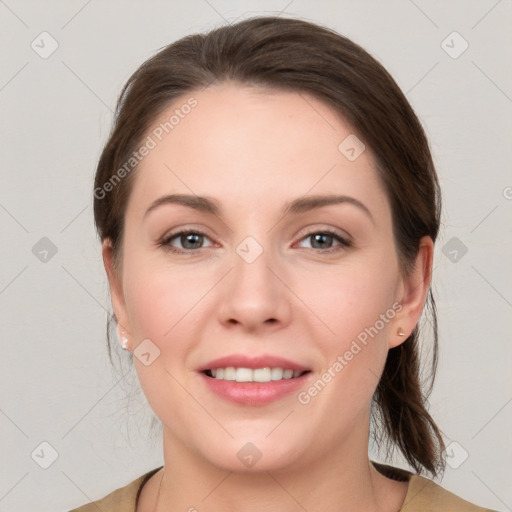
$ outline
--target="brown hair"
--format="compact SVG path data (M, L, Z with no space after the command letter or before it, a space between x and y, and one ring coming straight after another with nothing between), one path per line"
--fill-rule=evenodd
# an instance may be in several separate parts
M426 235L436 240L440 223L441 201L439 185L425 132L401 90L383 66L362 48L347 38L329 29L302 20L279 17L257 17L215 29L206 34L190 35L164 48L144 63L130 78L120 94L113 129L100 157L95 178L94 205L95 222L101 240L108 238L112 241L116 265L121 261L124 213L133 182L134 171L125 172L120 180L118 171L140 144L155 118L178 97L209 85L230 80L247 86L256 85L274 89L309 93L329 105L345 119L360 139L371 148L375 156L378 173L385 187L392 210L393 233L401 270L406 275L413 267L421 238ZM415 471L421 473L425 470L434 476L445 469L444 444L439 430L426 408L426 401L431 391L437 364L437 322L434 296L429 288L427 302L431 309L434 338L428 390L421 386L419 358L419 324L405 342L389 350L383 373L373 398L372 417L380 431L371 433L379 444L384 440L389 452L397 446Z

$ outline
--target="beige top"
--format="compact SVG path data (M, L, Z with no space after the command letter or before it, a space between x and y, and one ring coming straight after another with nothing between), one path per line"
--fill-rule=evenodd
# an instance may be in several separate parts
M450 492L427 478L411 473L405 470L371 461L378 471L390 478L401 481L409 481L408 491L399 512L498 512L493 510L480 507L466 501ZM99 500L74 509L69 512L98 512L99 510L107 512L135 512L140 492L143 486L150 477L162 468L161 466L146 473L124 487L118 489Z

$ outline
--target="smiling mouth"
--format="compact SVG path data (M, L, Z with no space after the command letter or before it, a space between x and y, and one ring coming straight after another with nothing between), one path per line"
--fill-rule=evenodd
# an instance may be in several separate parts
M256 369L240 367L227 367L223 368L209 369L202 372L207 376L214 379L219 380L242 382L249 382L262 383L276 381L295 379L311 372L309 370L303 371L295 371L291 369L276 367L265 367Z

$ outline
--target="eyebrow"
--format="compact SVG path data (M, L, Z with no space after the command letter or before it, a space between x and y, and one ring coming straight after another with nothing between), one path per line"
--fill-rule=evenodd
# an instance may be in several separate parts
M344 195L311 195L296 199L288 203L283 210L283 216L289 214L297 214L330 205L347 203L356 206L367 214L375 225L375 221L368 207L358 200L352 197ZM198 211L212 214L216 216L221 216L221 208L217 200L210 197L185 194L169 194L161 197L155 200L149 207L144 214L144 218L152 211L162 205L167 204L176 204L188 207Z

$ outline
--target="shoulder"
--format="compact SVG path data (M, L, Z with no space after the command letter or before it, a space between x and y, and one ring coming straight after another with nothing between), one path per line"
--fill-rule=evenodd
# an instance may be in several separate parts
M490 509L480 507L465 500L452 493L431 480L404 469L377 462L372 460L371 462L378 471L390 479L401 481L409 481L408 488L406 495L399 512L498 512Z
M399 512L428 512L432 511L440 512L444 511L455 512L496 512L489 509L480 507L465 500L452 493L431 480L421 476L412 474L409 480L409 487L404 501Z
M78 508L72 510L69 512L98 512L98 510L103 510L111 512L135 512L138 496L143 486L148 479L162 467L159 467L144 474L139 477L125 486L115 490L99 500L86 504Z

